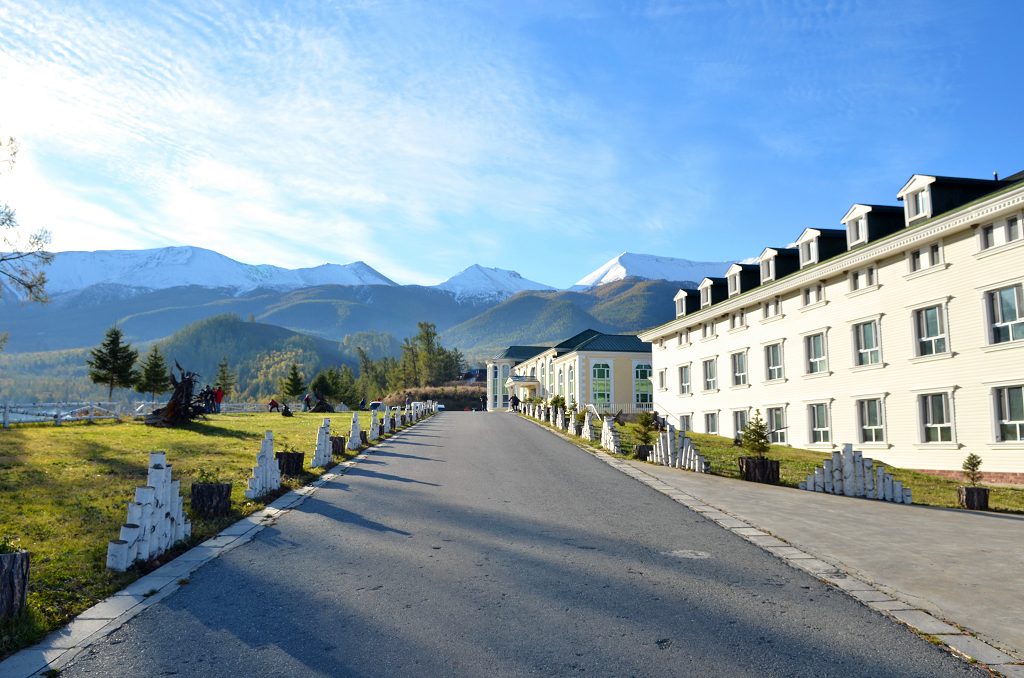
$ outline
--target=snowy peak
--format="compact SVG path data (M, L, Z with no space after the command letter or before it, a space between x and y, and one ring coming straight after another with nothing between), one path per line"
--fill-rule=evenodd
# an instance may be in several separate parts
M457 299L470 298L493 299L503 299L525 290L552 290L550 286L525 279L516 271L485 267L475 264L434 287L452 293Z
M699 282L706 277L723 276L732 262L698 262L677 258L624 252L606 263L594 271L580 279L571 289L587 289L631 277L656 280L685 281Z
M289 289L328 284L345 285L396 284L361 261L345 265L327 264L311 268L287 269L270 265L251 265L242 263L213 251L195 247L167 247L147 250L110 250L91 252L58 252L46 270L48 293L56 294L78 290L101 284L120 285L131 288L160 289L188 285L216 288L233 288L240 292L262 287Z

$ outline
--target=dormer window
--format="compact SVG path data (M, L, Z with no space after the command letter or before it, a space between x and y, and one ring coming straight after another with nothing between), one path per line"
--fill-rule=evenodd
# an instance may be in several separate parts
M740 277L738 273L731 275L727 277L728 285L728 293L730 297L740 293L741 289L740 282Z
M866 217L861 216L850 221L847 225L847 240L850 247L866 242L867 238Z
M685 314L685 304L683 299L677 299L675 303L676 307L676 317L681 316Z
M711 305L711 287L705 287L700 290L701 303L701 307L703 308Z
M817 263L817 238L801 243L799 248L800 256L800 265L803 267L809 264Z
M773 280L775 276L775 260L774 257L767 259L760 262L761 283Z
M907 198L907 203L910 219L914 219L925 215L927 211L927 199L926 190L922 189L911 194Z

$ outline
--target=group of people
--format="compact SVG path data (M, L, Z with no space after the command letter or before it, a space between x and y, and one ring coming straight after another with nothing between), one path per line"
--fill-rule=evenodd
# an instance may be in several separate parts
M223 388L218 384L212 389L208 383L198 392L197 397L202 406L203 413L220 413L225 395Z

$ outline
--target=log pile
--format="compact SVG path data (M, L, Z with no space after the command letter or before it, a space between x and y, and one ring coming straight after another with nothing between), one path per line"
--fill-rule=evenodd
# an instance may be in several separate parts
M912 491L885 471L885 467L880 464L876 465L872 459L863 457L862 452L853 450L852 444L846 444L841 452L833 452L832 458L824 461L823 466L815 468L814 473L808 475L806 481L799 483L799 489L839 495L860 497L904 504L912 504Z

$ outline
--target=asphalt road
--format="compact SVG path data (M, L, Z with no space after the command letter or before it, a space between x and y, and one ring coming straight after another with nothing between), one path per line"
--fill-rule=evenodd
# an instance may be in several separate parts
M914 635L910 631L784 563L534 425L507 414L445 412L370 452L366 459L246 544L199 569L181 590L134 619L66 667L61 676L509 676L534 675L663 676L947 676L984 674Z

